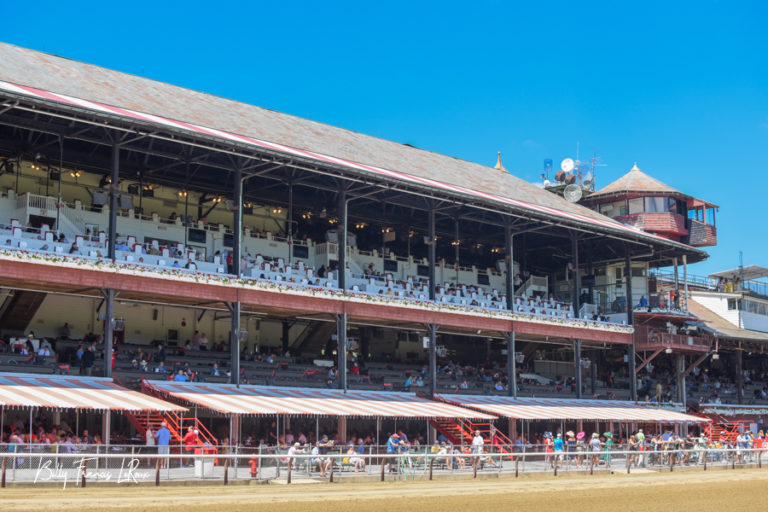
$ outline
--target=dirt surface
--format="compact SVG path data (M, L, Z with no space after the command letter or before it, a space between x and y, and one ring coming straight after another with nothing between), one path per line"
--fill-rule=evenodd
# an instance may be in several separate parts
M768 480L768 470L737 470L656 474L551 477L489 480L479 480L293 485L247 485L225 486L195 485L154 487L146 486L67 488L20 487L0 489L0 508L5 512L28 511L105 511L146 512L204 510L208 512L272 511L303 512L310 510L331 510L335 512L386 511L412 510L417 512L531 510L539 512L689 511L753 510L762 500Z

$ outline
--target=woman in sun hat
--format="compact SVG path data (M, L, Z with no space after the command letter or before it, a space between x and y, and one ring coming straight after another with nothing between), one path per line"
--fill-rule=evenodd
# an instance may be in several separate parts
M594 467L599 464L599 456L601 449L601 443L600 438L598 433L593 433L589 442L589 446L591 453L591 463Z
M546 456L545 459L546 466L553 467L554 463L553 455L554 449L554 445L552 435L550 432L544 432L544 440Z
M610 467L611 461L611 457L610 453L613 447L613 440L611 432L606 432L603 434L605 438L603 460L606 464L606 466Z
M577 444L574 432L570 430L566 432L566 450L568 453L568 464L570 465L571 461L576 457L576 446Z
M585 463L585 459L584 455L586 451L585 432L581 431L576 434L576 443L577 461L577 465L582 467Z

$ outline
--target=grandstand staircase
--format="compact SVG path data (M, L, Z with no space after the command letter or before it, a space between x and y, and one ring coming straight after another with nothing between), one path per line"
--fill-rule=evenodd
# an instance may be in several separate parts
M291 354L300 355L321 355L332 335L336 333L336 322L311 322L299 335L290 348Z
M710 413L700 415L713 420L704 427L704 432L707 437L712 440L719 440L721 437L730 443L735 443L739 434L749 430L749 422L733 420L719 414Z
M45 298L46 294L38 292L16 290L13 294L8 296L0 308L0 324L3 335L22 335L25 331Z
M474 437L474 432L479 431L481 435L487 444L497 444L506 446L499 446L501 452L507 453L511 451L512 440L505 435L492 424L487 422L480 423L472 422L466 419L450 418L430 420L430 424L439 432L445 436L453 445L470 445Z
M717 413L703 413L699 411L698 404L691 404L689 407L689 413L699 417L710 419L712 421L704 425L704 433L711 441L719 440L722 436L724 440L730 443L735 443L739 434L748 430L750 422L732 419Z
M208 450L217 451L218 441L209 431L197 417L184 417L170 411L155 411L140 413L133 413L125 410L125 416L134 426L142 437L146 434L148 427L154 432L160 429L163 421L165 421L171 435L171 445L180 445L186 430L190 428L197 430L199 440ZM166 399L161 396L142 384L142 390L146 393L161 399Z

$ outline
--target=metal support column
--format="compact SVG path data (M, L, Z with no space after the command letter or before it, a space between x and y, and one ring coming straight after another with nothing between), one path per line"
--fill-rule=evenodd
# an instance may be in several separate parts
M688 278L687 273L687 255L682 255L683 265L683 272L684 288L685 310L686 314L690 313L689 312L689 306L688 308L689 300Z
M242 169L238 165L234 170L233 213L232 271L234 275L240 276L241 272L241 251L242 229L242 187L243 183L242 174ZM241 320L241 304L238 300L230 305L231 318L230 341L230 383L234 384L239 387L240 381L240 342Z
M338 288L342 291L346 289L346 259L347 237L347 223L348 219L347 212L346 189L340 186L338 194L338 222L337 226L338 240Z
M346 312L341 314L337 315L337 342L338 340L337 353L338 385L339 389L346 391L347 389L347 316Z
M674 275L674 293L677 300L678 305L679 303L678 291L679 289L679 278L678 265L678 261L677 257L673 257ZM674 302L668 306L673 309L675 306Z
M517 384L516 379L517 375L516 370L516 361L515 357L516 351L516 336L514 331L507 333L507 369L509 378L508 387L508 395L517 398Z
M108 258L114 262L116 257L115 251L117 230L116 227L116 222L118 202L119 158L120 160L120 147L117 143L112 145L112 164L110 190L110 206L108 226Z
M240 331L241 303L238 301L230 304L229 307L231 314L230 350L230 384L236 384L239 388L240 380Z
M581 283L579 252L578 241L577 237L572 236L571 240L572 244L573 270L573 297L574 317L579 319L581 304L580 305ZM576 398L583 398L583 382L581 358L581 339L576 338L574 341L574 356L576 387Z
M436 237L435 216L435 212L434 208L430 208L428 215L428 256L429 276L429 300L432 301L436 300L436 274L435 270L436 260Z
M109 288L104 290L105 304L105 316L104 327L105 331L104 346L104 377L112 378L112 366L111 364L113 352L114 334L114 299L115 293L113 289Z
M506 297L506 306L507 310L512 311L514 310L514 290L513 286L514 280L514 262L513 237L509 221L505 221L505 241L506 255L505 259L506 269L505 281Z
M683 410L686 410L686 380L685 375L686 367L685 358L684 354L677 354L677 359L676 363L677 369L676 373L677 375L678 400L683 406Z
M736 369L737 373L736 377L737 391L737 403L742 405L743 401L744 375L743 368L743 350L740 342L735 352L736 362Z
M437 368L437 364L436 360L437 356L436 343L436 338L437 324L428 324L429 346L429 388L430 398L434 398L436 392Z
M625 275L627 299L626 301L627 321L627 325L633 325L634 321L633 313L632 290L631 265L631 257L628 249L625 262ZM630 400L637 401L637 383L635 357L635 339L633 334L632 342L629 348L628 360L629 368Z
M293 185L292 181L289 181L288 186L288 200L287 223L286 229L288 245L288 263L291 264L292 263L293 241Z
M62 192L63 162L64 140L63 136L59 134L59 177L58 182L57 205L56 230L60 232L60 220L62 204Z
M508 219L505 223L506 270L505 282L506 294L506 308L510 311L514 311L514 256L513 243L514 239ZM506 333L507 339L507 363L508 385L508 395L517 398L516 365L516 336L514 331Z
M112 162L110 192L110 206L108 226L108 247L107 245L108 258L114 262L116 259L116 243L117 229L116 225L118 198L119 165L120 159L120 147L117 143L112 145ZM114 290L110 288L104 291L105 296L106 316L104 326L105 331L104 342L104 377L112 377L112 361L114 337Z

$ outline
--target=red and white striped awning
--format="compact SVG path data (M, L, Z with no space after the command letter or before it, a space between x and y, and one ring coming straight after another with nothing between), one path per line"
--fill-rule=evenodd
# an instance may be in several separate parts
M195 124L120 107L87 100L23 85L0 81L0 90L42 100L55 102L78 108L83 108L100 113L157 125L242 144L246 144L266 150L325 163L374 174L381 177L398 180L421 186L425 186L491 201L553 217L574 221L614 231L622 232L650 239L670 241L652 233L645 232L634 227L606 219L595 218L521 200L509 198L407 173L364 164L345 159L262 140Z
M106 378L29 374L0 374L0 406L25 408L30 407L93 410L135 411L139 412L150 411L186 411L186 408L123 387Z
M334 389L275 387L244 385L237 387L231 384L193 383L166 381L145 381L145 387L151 391L189 404L193 404L225 414L246 415L296 415L364 417L431 418L453 418L494 419L491 415L445 403L428 400L413 393L350 390L346 392Z
M676 423L692 422L703 423L712 420L683 413L672 409L632 402L595 400L533 398L515 398L500 396L484 396L448 394L438 396L439 399L449 403L509 418L531 420L578 420L601 421L626 421Z

